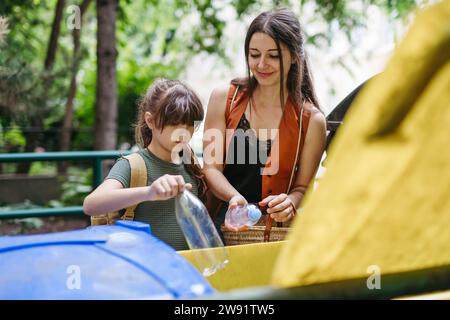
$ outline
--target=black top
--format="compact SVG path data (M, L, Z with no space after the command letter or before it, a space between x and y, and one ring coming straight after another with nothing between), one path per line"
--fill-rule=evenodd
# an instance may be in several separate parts
M258 139L255 133L251 128L249 123L244 113L241 118L234 134L231 140L227 155L226 164L223 173L232 186L250 203L256 203L262 200L262 172L270 152L272 141L270 140L263 141Z

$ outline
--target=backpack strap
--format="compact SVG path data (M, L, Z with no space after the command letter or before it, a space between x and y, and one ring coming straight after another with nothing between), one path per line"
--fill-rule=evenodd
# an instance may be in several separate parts
M113 224L120 218L118 213L117 212L113 212L111 213L98 215L92 216L90 217L91 225L92 226L107 225L111 225Z
M141 155L137 153L133 153L133 154L123 157L129 161L131 174L130 183L130 188L142 187L147 185L147 170L144 159ZM126 208L125 214L122 217L123 220L134 220L135 210L138 204L131 206Z
M130 188L138 187L142 187L147 185L147 171L146 167L145 162L141 155L136 153L130 155L121 157L129 161L130 167ZM118 212L110 212L110 213L93 216L91 216L91 226L104 225L112 225L121 218ZM122 218L124 220L133 220L135 213L134 211L137 206L137 203L136 205L126 208L126 211Z

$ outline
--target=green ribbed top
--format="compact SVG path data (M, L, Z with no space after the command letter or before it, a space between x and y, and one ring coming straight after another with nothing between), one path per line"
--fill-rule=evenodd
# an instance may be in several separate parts
M154 235L171 246L176 250L184 250L189 249L182 232L177 222L175 212L175 201L174 198L162 201L148 201L140 203L136 208L135 213L135 220L150 224L153 236ZM144 159L147 169L147 184L150 185L154 181L165 174L176 175L182 175L186 183L192 183L192 193L197 196L198 194L198 185L195 179L188 172L184 164L175 164L161 159L146 149L137 151ZM129 162L125 159L121 158L115 164L110 171L106 179L114 179L120 182L125 188L129 188L131 175Z

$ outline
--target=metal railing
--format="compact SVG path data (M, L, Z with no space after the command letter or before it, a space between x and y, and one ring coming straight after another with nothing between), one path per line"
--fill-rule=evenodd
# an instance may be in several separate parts
M107 150L109 151L84 151L62 152L27 153L18 153L0 154L0 163L43 161L68 161L91 160L93 168L93 188L95 188L102 183L103 177L102 161L109 159L116 159L122 156L130 154L132 152L130 151ZM39 208L18 210L0 211L0 219L22 218L35 217L55 216L78 215L82 215L84 214L82 206L73 206L71 207L47 208Z

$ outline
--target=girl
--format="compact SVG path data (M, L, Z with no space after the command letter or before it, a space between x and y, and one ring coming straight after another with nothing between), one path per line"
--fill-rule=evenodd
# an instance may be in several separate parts
M187 188L196 195L202 197L205 191L205 186L201 170L196 161L195 157L187 145L194 131L194 126L203 120L204 114L201 102L193 90L180 81L163 79L155 81L140 102L137 122L135 126L135 141L143 148L137 152L144 158L148 174L147 187L129 188L131 172L129 162L123 159L115 164L102 184L85 198L83 208L87 215L97 215L116 211L139 203L135 211L135 220L150 224L154 235L169 244L176 250L183 250L188 248L181 230L178 225L175 215L175 203L173 197Z
M204 150L211 150L212 141L207 133L212 129L221 131L226 143L217 145L220 149L213 154L224 155L224 159L210 156L214 153L204 152L204 171L208 186L216 197L222 201L218 209L209 203L210 212L216 215L216 227L219 229L228 208L245 205L249 202L257 203L267 211L266 230L270 231L272 219L278 222L290 222L301 202L305 192L318 167L324 149L326 137L326 120L319 107L307 61L303 37L299 21L291 11L283 9L263 13L254 19L248 30L245 41L245 55L248 73L247 78L232 80L230 86L215 89L210 97L205 124ZM231 230L238 231L230 226L224 226ZM257 154L257 161L251 156Z

